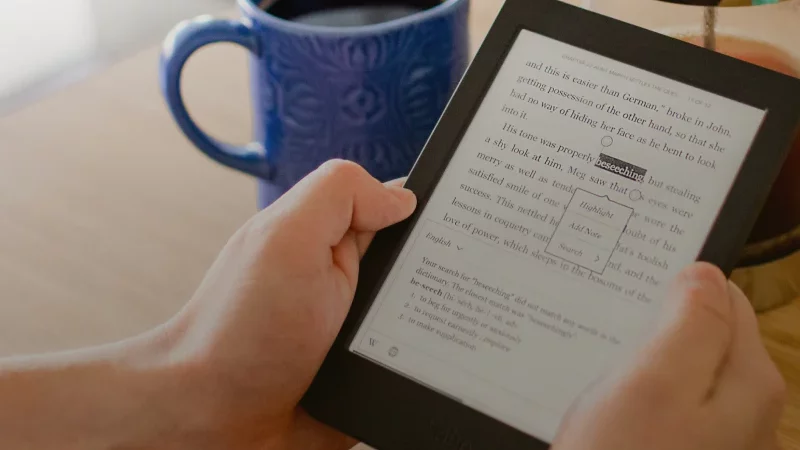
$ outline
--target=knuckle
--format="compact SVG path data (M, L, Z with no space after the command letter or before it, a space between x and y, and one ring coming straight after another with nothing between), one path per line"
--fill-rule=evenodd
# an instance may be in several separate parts
M359 165L351 161L340 159L332 159L324 163L319 169L320 177L315 184L317 199L323 200L327 203L335 205L337 211L347 211L351 208L347 205L352 202L356 191L360 189L359 184L363 179L363 174L367 172Z
M256 248L263 246L267 242L269 241L269 238L274 231L274 219L268 215L264 215L250 221L241 228L237 234L239 234L237 242L243 245L247 245Z
M330 180L340 181L341 180L350 180L363 174L364 170L363 168L354 162L341 159L331 159L322 164L319 170Z

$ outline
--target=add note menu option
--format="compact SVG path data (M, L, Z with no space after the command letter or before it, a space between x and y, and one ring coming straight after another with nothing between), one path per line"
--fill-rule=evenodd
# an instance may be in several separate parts
M603 273L608 262L633 213L633 209L627 206L611 200L606 196L602 196L580 189L576 189L547 247L546 252L596 273Z

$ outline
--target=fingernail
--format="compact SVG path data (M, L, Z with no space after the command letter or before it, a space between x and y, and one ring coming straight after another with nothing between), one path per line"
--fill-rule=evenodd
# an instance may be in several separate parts
M727 280L722 273L720 269L708 263L694 263L679 274L677 281L677 286L683 290L699 288L704 290L711 294L727 295Z
M680 272L671 285L667 296L662 306L662 313L658 321L661 325L654 328L653 332L657 333L662 332L675 333L675 323L684 323L688 320L696 322L696 315L710 313L725 320L730 316L731 304L726 278L718 268L708 263L694 263Z
M387 188L394 196L400 200L405 204L411 204L415 206L417 201L415 194L412 191L401 186L388 186Z

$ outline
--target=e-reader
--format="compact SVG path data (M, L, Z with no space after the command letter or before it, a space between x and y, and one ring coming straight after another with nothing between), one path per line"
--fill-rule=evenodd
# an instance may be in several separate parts
M411 171L406 186L417 194L420 206L411 218L378 234L362 262L356 299L339 335L302 403L311 416L381 450L478 450L547 448L572 402L594 380L630 354L647 335L672 277L696 259L711 262L730 274L800 125L800 81L690 44L554 0L507 0Z

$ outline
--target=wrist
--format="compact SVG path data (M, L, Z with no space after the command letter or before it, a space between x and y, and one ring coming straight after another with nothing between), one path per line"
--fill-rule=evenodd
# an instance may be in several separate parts
M251 450L343 450L352 448L357 442L332 429L322 426L292 405L269 405L270 396L263 389L264 380L258 380L229 361L232 352L220 349L207 340L207 336L193 334L185 316L180 316L170 323L125 344L126 350L112 353L124 355L122 362L127 371L137 374L134 381L151 401L136 415L147 418L137 440L118 441L117 446L123 448L181 450Z
M321 425L299 410L269 413L262 391L252 389L248 382L225 373L230 364L215 359L199 348L196 341L180 325L169 329L158 330L140 338L127 353L125 364L144 375L140 383L147 385L154 402L150 407L152 416L158 418L157 423L150 422L149 433L141 435L147 439L137 441L133 448L179 450L251 450L349 450L358 442Z
M114 444L122 448L181 450L209 450L226 449L225 432L219 419L220 411L213 384L202 361L182 355L179 348L183 337L172 325L166 325L155 330L120 344L120 348L110 350L111 359L124 375L125 391L137 394L128 411L127 429L119 434Z
M135 448L145 450L193 450L266 449L285 450L291 447L282 444L285 438L282 434L290 426L291 418L265 416L254 414L254 406L263 404L245 384L226 373L227 364L210 356L203 344L207 344L203 338L192 335L184 320L177 320L125 343L123 351L112 351L126 371L135 374L131 380L147 400L136 416L144 418L143 427L115 444L122 448Z
M157 332L119 343L85 350L29 357L0 360L0 443L0 447L17 449L102 450L113 448L162 449L205 448L185 445L203 429L205 411L198 407L192 408L193 370L187 365L172 361L165 333Z

